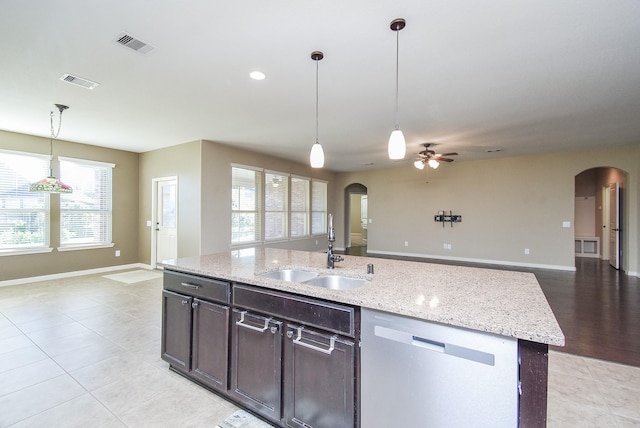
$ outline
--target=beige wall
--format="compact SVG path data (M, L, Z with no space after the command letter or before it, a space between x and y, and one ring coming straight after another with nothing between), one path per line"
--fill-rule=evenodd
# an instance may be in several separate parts
M199 255L200 244L201 170L201 162L200 141L196 141L140 154L140 175L139 182L140 204L140 212L138 220L139 262L151 265L151 235L152 227L147 226L147 221L152 220L152 180L167 177L177 177L178 189L178 257L185 257Z
M106 267L129 264L138 262L137 220L138 216L138 154L136 153L56 140L54 144L54 171L57 171L57 156L78 158L116 164L113 173L113 222L112 239L115 247L60 252L56 249L59 245L59 195L51 194L51 245L54 249L51 253L5 256L0 256L0 281ZM0 149L45 154L49 153L49 139L29 135L0 131ZM115 258L115 250L120 250L121 256Z
M151 228L145 226L147 220L151 219L151 182L153 178L172 176L178 176L178 196L179 200L178 213L179 222L178 229L178 258L229 250L231 234L231 163L263 168L296 175L329 181L328 197L329 201L329 210L333 209L334 191L332 185L335 181L334 174L326 170L313 170L308 166L208 141L202 140L141 154L140 171L140 188L141 206L139 222L140 228L140 262L150 263L151 251ZM305 239L268 243L273 247L298 249L312 251L326 248L326 237L322 235Z
M617 168L624 172L625 186L624 195L623 268L633 274L638 274L640 263L638 248L640 214L640 145L533 156L452 163L435 170L419 171L410 165L382 170L336 174L326 170L314 170L307 166L206 141L197 141L141 154L56 140L53 154L114 163L114 197L113 248L31 255L0 257L0 280L4 280L136 263L151 263L151 228L145 225L151 218L151 179L177 175L179 186L179 257L229 250L230 241L230 163L250 165L328 181L329 212L334 213L338 248L344 246L344 188L351 183L361 183L368 187L370 224L368 244L371 251L511 264L567 268L573 266L573 228L562 228L562 221L573 221L575 176L585 170L598 167ZM35 153L48 153L48 139L0 131L0 148ZM310 250L324 250L327 236L322 235L308 239L273 243L269 246ZM451 227L433 222L433 215L441 209L462 215L463 221ZM52 246L57 245L58 215L52 212ZM453 245L451 250L442 249L445 242ZM524 248L530 248L531 255L524 256ZM121 250L121 257L115 258L115 249Z
M372 221L368 231L368 250L375 252L415 255L429 257L484 261L508 264L570 268L574 266L573 228L563 228L561 222L574 220L574 190L575 176L586 169L602 166L614 167L625 171L629 178L626 193L625 217L627 221L624 242L623 265L626 271L638 272L638 178L640 166L640 144L625 147L477 161L459 162L443 165L438 169L417 170L410 165L382 170L338 174L336 186L340 193L351 183L361 183L368 187L369 216ZM462 222L452 225L433 222L433 216L441 209L462 215ZM344 198L339 194L336 199L338 216L336 230L344 230ZM344 246L344 237L339 236L337 246ZM445 243L452 245L450 251L443 248ZM524 254L525 247L531 251L529 255Z

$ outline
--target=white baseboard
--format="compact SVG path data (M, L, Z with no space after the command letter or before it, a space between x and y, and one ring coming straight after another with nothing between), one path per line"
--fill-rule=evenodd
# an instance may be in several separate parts
M391 255L395 256L414 257L427 259L431 259L463 262L478 263L496 265L521 267L558 270L567 271L576 271L575 266L552 265L516 262L506 261L492 260L447 256L433 255L414 253L393 252L385 251L367 250L368 253L373 254Z
M140 263L134 263L132 264L122 265L91 269L86 270L69 272L31 277L21 278L10 280L0 281L0 287L9 286L42 281L59 279L101 273L134 268L139 268L151 270L151 265Z

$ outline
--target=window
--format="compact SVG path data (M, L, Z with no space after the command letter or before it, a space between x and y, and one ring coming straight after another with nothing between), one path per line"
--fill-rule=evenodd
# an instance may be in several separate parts
M308 236L309 234L309 195L310 179L299 177L291 177L291 229L290 236L293 238Z
M67 248L112 245L112 174L113 164L68 158L60 158L60 179L73 188L73 193L60 195L60 248Z
M327 233L327 182L316 180L312 180L312 234L322 234Z
M0 150L0 252L27 251L37 249L44 249L49 247L49 198L47 192L29 192L29 184L49 175L49 156L7 151Z
M264 222L265 226L264 230L265 234L264 239L266 240L287 239L288 191L288 176L283 174L272 172L265 172L265 207L264 212L265 220Z
M261 172L257 170L249 169L245 167L238 167L232 166L232 211L231 244L237 244L252 243L260 241L261 234L260 225L260 201L261 193L260 184Z

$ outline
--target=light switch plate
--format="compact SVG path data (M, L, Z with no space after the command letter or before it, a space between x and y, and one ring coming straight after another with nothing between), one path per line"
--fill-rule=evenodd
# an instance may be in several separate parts
M569 221L563 221L562 226L564 228L570 228L571 226L571 222Z

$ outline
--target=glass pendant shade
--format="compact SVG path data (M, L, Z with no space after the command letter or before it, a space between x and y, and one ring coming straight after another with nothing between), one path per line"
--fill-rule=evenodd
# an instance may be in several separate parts
M31 184L28 191L35 192L62 193L72 193L72 187L65 184L53 176L49 176Z
M310 154L310 163L312 168L322 168L324 165L324 152L322 146L317 140L313 145Z
M417 160L414 162L414 166L418 169L423 170L425 167L424 162L421 160Z
M406 147L404 135L400 129L395 129L391 134L389 139L388 148L388 153L389 159L395 160L398 159L404 159L406 152Z
M428 162L429 166L434 169L437 169L439 167L439 163L438 161L434 159L430 159Z

